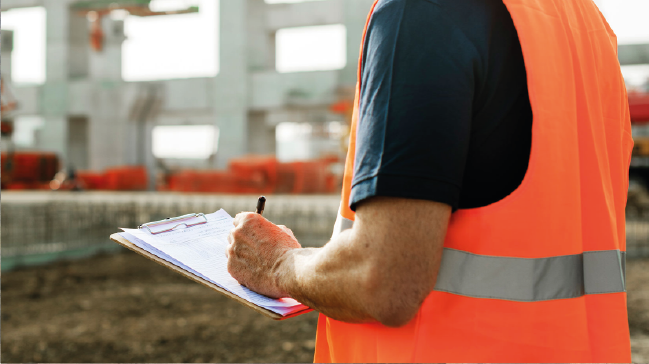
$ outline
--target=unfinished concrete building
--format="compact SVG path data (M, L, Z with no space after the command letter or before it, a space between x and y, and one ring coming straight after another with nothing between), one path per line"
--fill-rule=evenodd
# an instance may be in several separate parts
M108 9L122 7L133 9L148 8L150 0L2 0L2 11L23 7L43 6L46 14L46 79L43 85L15 86L15 95L21 106L14 115L40 115L44 121L35 149L56 152L64 163L80 169L100 170L108 167L126 165L155 165L152 149L152 130L157 125L215 125L220 132L218 152L204 166L223 169L231 158L249 154L274 154L276 150L275 128L280 122L300 122L319 123L344 120L345 116L333 113L330 106L339 100L351 100L356 79L358 52L363 28L372 0L330 0L269 4L262 0L220 0L219 28L220 71L216 77L160 80L147 82L125 82L122 78L122 45L125 39L124 21L105 16L100 18L99 25L103 33L101 51L92 50L89 40L93 31L86 16L80 15L79 5ZM346 65L343 69L309 72L281 73L276 70L276 33L282 28L340 24L346 28ZM649 48L643 45L621 47L620 54L622 64L649 64ZM12 33L3 31L2 46L2 74L5 81L11 81Z
M80 169L100 170L108 167L124 165L154 165L151 133L155 125L216 125L220 133L218 151L207 167L224 168L231 158L249 154L275 154L275 128L278 123L287 121L319 123L335 120L342 121L343 116L332 113L330 105L342 99L350 99L356 80L358 51L365 19L373 0L331 0L296 3L267 4L264 0L220 0L219 48L220 70L216 77L160 80L147 82L125 82L122 78L122 45L125 39L123 21L106 16L99 18L103 37L101 51L92 50L90 39L92 30L86 17L79 15L78 3L88 3L106 7L114 6L103 0L88 1L66 0L2 0L2 11L23 7L43 6L46 13L46 79L43 85L15 86L14 92L21 105L14 115L40 115L44 121L35 149L57 152L64 164ZM278 73L275 65L276 31L286 28L324 25L339 24L346 26L346 67L337 70L293 73ZM4 32L2 44L2 74L6 81L11 81L11 32ZM123 0L109 2L121 6L148 6L149 0Z

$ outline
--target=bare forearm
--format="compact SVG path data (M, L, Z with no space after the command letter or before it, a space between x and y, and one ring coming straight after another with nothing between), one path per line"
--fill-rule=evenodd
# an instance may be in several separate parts
M241 213L234 220L234 228L228 237L228 270L234 278L254 291L276 298L290 296L334 319L354 323L376 321L388 326L403 326L415 316L424 300L433 288L440 262L444 238L450 215L450 206L428 201L377 197L358 205L354 227L344 232L320 249L302 249L288 229L273 224L257 214Z
M352 241L356 238L352 230L348 230L327 244L324 248L314 249L296 249L287 254L278 268L278 283L290 296L327 316L341 321L357 323L375 321L371 314L366 302L367 280L370 267L357 248L358 242Z

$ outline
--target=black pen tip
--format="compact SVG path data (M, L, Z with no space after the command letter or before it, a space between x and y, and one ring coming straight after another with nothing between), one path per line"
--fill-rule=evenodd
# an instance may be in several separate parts
M265 208L266 198L265 196L261 196L258 200L258 202L256 208L256 213L261 214L262 214Z

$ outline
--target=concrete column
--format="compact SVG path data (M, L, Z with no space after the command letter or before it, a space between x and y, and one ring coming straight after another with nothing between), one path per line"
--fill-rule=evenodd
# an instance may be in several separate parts
M276 33L268 31L267 20L267 12L269 7L264 0L249 0L247 22L248 33L247 37L248 51L248 72L271 71L275 71ZM247 141L248 145L247 153L259 155L276 155L276 145L275 126L267 124L267 113L262 111L253 112L248 112L248 137Z
M344 16L347 35L347 62L346 67L340 72L340 86L344 87L349 86L355 86L357 79L357 74L359 54L365 22L373 4L373 0L355 0L351 1L343 1L344 11Z
M214 108L216 123L220 131L219 145L215 162L215 168L226 168L230 159L246 154L248 150L248 119L247 115L248 95L248 57L247 40L248 30L247 21L249 0L220 0L220 52L220 73L215 79L214 98Z
M67 157L67 132L68 122L67 118L69 63L70 59L69 48L69 26L71 14L69 8L68 1L56 0L45 0L44 5L46 12L46 81L41 90L41 112L45 122L44 126L40 134L40 149L57 153L65 165Z
M107 16L102 18L102 29L104 37L103 49L98 52L87 46L89 54L89 80L92 85L92 91L91 102L93 106L89 121L89 154L90 168L96 170L129 164L129 154L134 150L128 144L141 142L128 137L135 129L128 121L128 109L123 102L124 84L121 77L121 50L122 44L125 39L123 21L111 19ZM134 120L133 123L140 122Z
M86 49L89 54L90 60L90 74L91 78L98 81L102 80L121 81L122 63L122 45L125 39L124 30L124 20L111 19L108 15L101 18L102 31L104 32L104 41L102 51L98 52L93 50L86 44ZM86 20L86 29L89 26Z
M7 83L11 83L12 62L13 40L13 31L7 30L2 30L1 35L0 66L0 70L2 77Z
M89 29L87 19L83 16L73 13L72 13L69 20L69 43L68 50L69 56L68 75L71 80L83 79L88 77L89 71L89 49L88 45L89 41Z
M247 32L248 64L250 72L271 70L275 68L275 48L274 35L268 33L267 29L266 20L267 5L264 0L248 0Z
M92 82L89 100L92 110L89 117L89 167L94 170L101 170L109 167L127 165L127 155L130 150L126 144L130 141L127 137L132 130L127 125L126 109L122 105L122 92L121 83L116 81L103 80Z
M267 112L251 112L249 115L249 122L248 120L249 130L248 140L249 146L249 151L251 154L264 155L274 155L276 152L276 143L275 126L268 123L267 120Z

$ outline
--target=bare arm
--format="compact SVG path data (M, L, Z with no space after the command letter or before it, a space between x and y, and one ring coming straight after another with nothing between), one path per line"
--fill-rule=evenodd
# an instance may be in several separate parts
M449 206L435 202L397 198L377 197L364 202L358 207L354 227L342 233L321 249L299 249L297 242L288 233L256 214L238 214L231 238L229 269L232 275L242 283L256 291L277 297L289 296L335 319L354 323L377 321L389 326L401 326L410 321L434 286L441 257L443 243L451 211Z

